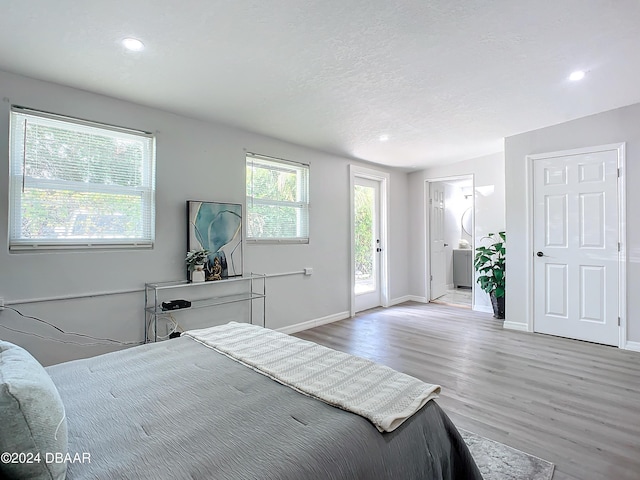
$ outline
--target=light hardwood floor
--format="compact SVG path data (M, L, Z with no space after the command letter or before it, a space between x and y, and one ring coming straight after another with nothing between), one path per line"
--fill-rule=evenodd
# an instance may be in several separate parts
M299 332L298 337L379 362L428 382L439 384L444 388L438 402L457 426L553 462L556 466L554 480L640 480L640 353L544 335L504 330L501 323L490 315L451 306L410 302L390 308L369 310L349 319Z

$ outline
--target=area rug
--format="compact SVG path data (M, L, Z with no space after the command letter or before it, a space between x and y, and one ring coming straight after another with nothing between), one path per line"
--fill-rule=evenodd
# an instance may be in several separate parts
M480 436L462 429L458 429L461 434L485 480L551 480L553 476L554 464L495 441Z

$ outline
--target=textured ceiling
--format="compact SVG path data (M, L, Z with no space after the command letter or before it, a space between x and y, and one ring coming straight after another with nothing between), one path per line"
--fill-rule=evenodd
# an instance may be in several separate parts
M348 157L412 169L475 157L501 150L503 137L640 101L640 2L636 0L408 0L399 3L386 0L235 0L96 0L81 2L70 0L0 1L0 69L63 84L190 116L219 122ZM119 43L126 35L140 38L148 48L142 53L125 52ZM578 68L589 71L583 82L568 82L567 75ZM378 141L381 134L390 135L387 142Z

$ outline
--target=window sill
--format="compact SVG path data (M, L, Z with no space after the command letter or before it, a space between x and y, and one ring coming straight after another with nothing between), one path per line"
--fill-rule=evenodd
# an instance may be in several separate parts
M112 250L135 249L151 249L155 246L153 242L142 242L120 243L98 242L93 242L66 244L56 244L43 242L41 243L17 243L9 246L9 253L21 253L54 251L58 251L62 250L67 251L74 250L78 251L93 250Z
M302 239L261 239L252 238L250 239L246 239L246 243L249 245L285 245L308 244L310 243L308 238Z

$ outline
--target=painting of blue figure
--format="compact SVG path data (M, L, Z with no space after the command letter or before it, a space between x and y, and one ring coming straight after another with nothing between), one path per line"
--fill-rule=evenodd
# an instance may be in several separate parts
M211 202L187 201L189 226L188 225L188 250L201 249L209 250L208 260L205 266L205 281L212 281L242 275L243 267L242 204Z

